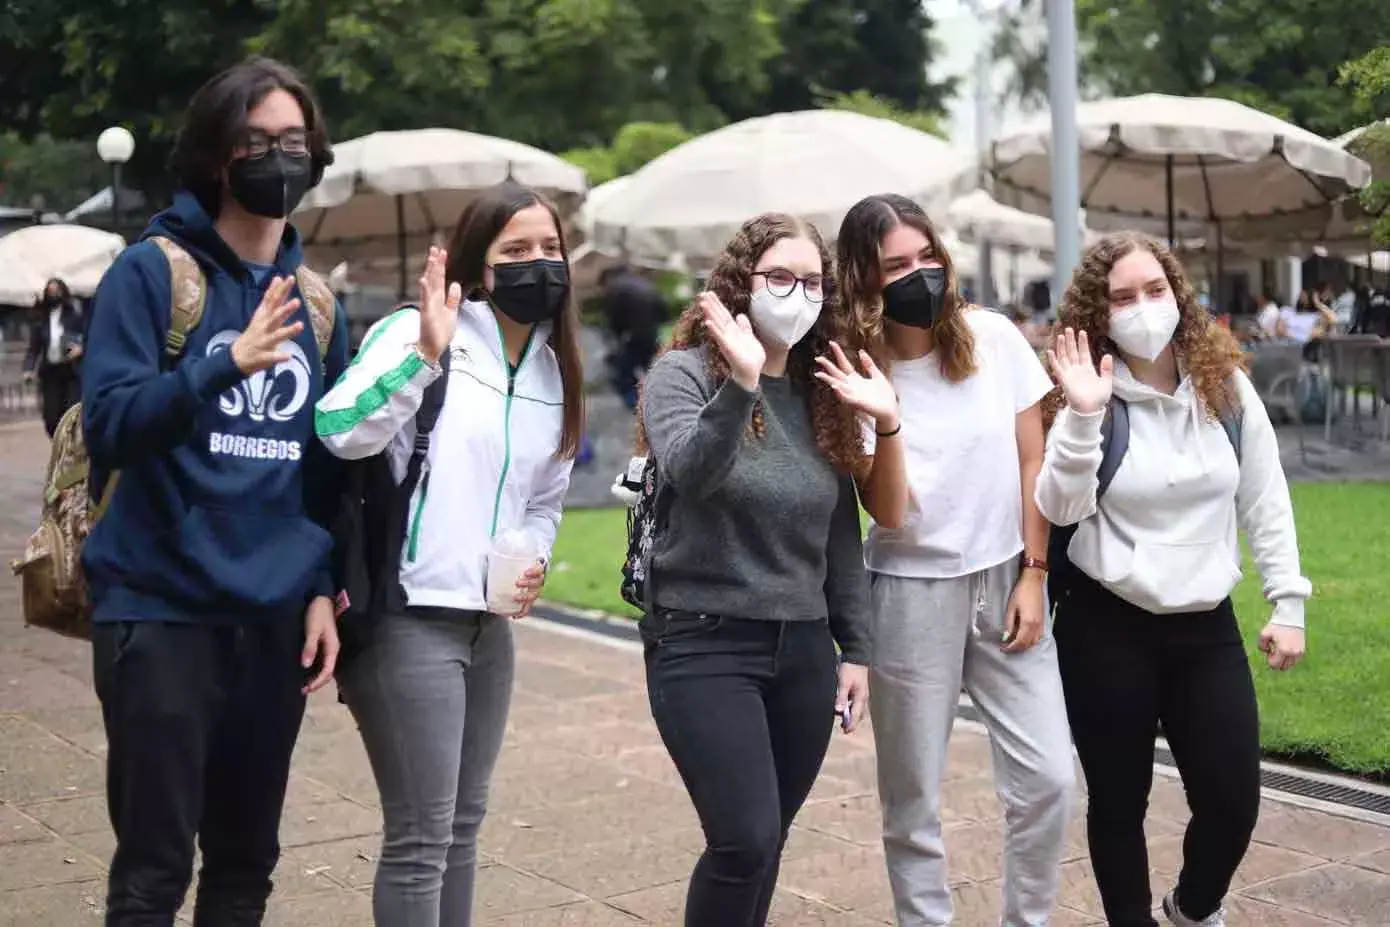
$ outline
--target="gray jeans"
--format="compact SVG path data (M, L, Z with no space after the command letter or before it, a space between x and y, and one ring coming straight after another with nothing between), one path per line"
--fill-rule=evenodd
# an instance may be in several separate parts
M914 579L874 575L875 626L870 706L877 750L879 791L884 817L884 845L899 927L936 927L953 923L940 810L948 744L961 688L967 690L984 720L992 746L995 787L1004 809L1005 827L1003 927L1046 927L1056 900L1074 768L1054 640L1050 632L1029 651L1009 655L1000 649L1009 599L1018 575L1018 563L1011 561L974 574L952 579Z
M374 920L378 927L465 927L471 923L478 832L485 814L490 779L502 745L513 682L514 650L510 619L487 614L439 609L413 609L384 618L373 646L349 665L341 681L342 694L357 722L377 781L384 820L384 837L373 893Z

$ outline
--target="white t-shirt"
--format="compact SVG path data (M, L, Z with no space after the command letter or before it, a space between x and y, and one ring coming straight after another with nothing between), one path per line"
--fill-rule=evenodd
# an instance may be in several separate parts
M1257 317L1258 324L1265 335L1272 338L1276 333L1277 324L1281 317L1281 310L1276 302L1268 302L1260 310Z
M47 348L47 360L50 365L57 365L63 360L62 341L64 331L61 320L61 307L56 307L50 310L48 323L49 331L49 336Z
M902 429L910 495L906 518L901 529L887 530L873 523L864 549L868 569L896 576L937 579L968 575L1000 564L1022 552L1022 494L1016 433L1016 415L1040 401L1053 387L1036 353L1010 320L993 312L974 310L965 316L976 340L977 373L958 384L943 377L935 350L923 358L894 362L889 375L900 397ZM872 453L876 442L869 428L865 448Z

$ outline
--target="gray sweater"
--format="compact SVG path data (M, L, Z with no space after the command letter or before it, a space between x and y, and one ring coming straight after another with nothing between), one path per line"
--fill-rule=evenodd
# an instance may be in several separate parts
M656 606L740 618L786 621L826 620L847 661L868 663L870 592L863 557L856 491L852 479L837 473L815 444L805 395L786 378L763 377L758 392L749 392L731 379L716 387L707 372L705 349L668 351L652 368L643 384L643 420L664 492L671 492L668 523L653 547L651 573ZM748 429L753 408L761 396L767 434L760 440Z

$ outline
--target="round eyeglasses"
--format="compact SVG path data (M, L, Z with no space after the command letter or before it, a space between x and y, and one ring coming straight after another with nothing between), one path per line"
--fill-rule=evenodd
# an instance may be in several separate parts
M775 268L770 270L753 272L752 276L764 278L767 287L777 298L783 298L791 295L799 282L801 284L806 297L810 302L818 303L823 301L829 289L829 282L823 275L815 274L799 277L789 270L782 268Z

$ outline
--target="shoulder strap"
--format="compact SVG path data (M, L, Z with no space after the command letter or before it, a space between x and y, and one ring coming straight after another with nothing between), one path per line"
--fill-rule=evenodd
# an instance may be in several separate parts
M165 355L169 360L177 359L183 352L188 334L199 324L204 311L206 296L206 281L201 268L193 257L183 248L171 239L161 236L155 236L150 239L164 254L169 264L171 277L171 317L165 343Z
M1220 423L1227 436L1235 453L1238 464L1242 461L1243 426L1243 409L1235 398L1239 395L1236 384L1233 377L1227 385L1231 400L1220 412L1219 417Z
M425 448L428 448L429 437L437 422L443 405L447 390L451 356L451 350L446 350L440 355L439 362L442 374L424 390L421 406L415 417L417 448L422 437L425 439Z
M301 264L296 271L296 281L310 319L321 360L325 357L333 336L336 317L336 298L332 290L321 276L307 266Z
M1112 398L1107 408L1102 424L1102 459L1098 472L1097 501L1105 493L1116 474L1127 451L1130 434L1130 426L1127 402L1117 396Z

